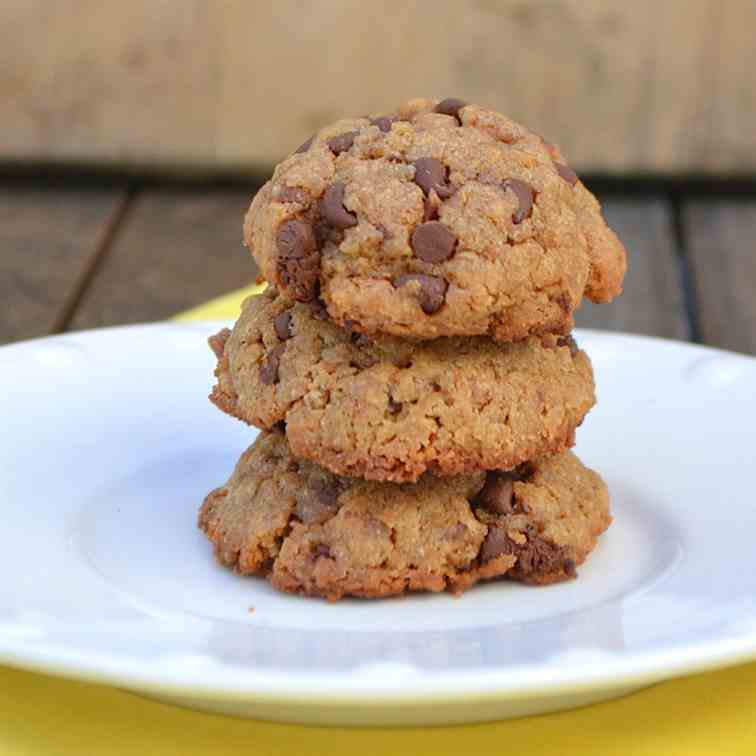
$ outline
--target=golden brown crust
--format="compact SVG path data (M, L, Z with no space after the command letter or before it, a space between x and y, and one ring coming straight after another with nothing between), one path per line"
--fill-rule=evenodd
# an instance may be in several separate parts
M567 167L559 150L501 114L470 104L451 115L435 112L436 100L415 100L402 106L389 123L367 118L344 119L317 131L308 147L286 158L254 199L244 222L245 239L266 278L277 286L286 298L306 301L321 295L333 320L363 333L427 339L443 336L488 334L503 342L546 333L568 333L583 295L604 303L620 293L625 269L625 248L605 224L598 202ZM437 225L429 233L438 243L440 226L444 240L437 249L414 236L427 221ZM436 287L431 301L416 277Z
M574 443L574 432L596 400L590 359L566 340L549 337L502 345L484 337L438 339L431 342L411 342L388 338L373 341L316 318L308 305L287 303L271 289L246 301L231 335L227 338L216 369L217 383L210 398L224 411L267 430L284 421L288 440L295 455L318 462L335 473L396 482L417 480L426 470L441 475L455 475L483 469L509 469L524 461L566 449ZM286 338L282 339L275 320L286 318Z
M213 544L218 560L241 573L264 575L280 590L335 599L345 596L384 597L415 590L464 592L478 581L503 576L535 585L569 579L595 546L598 537L610 523L607 490L600 478L569 452L531 464L512 473L493 473L441 478L426 475L416 484L377 483L336 476L313 464L294 460L281 433L263 433L241 458L227 484L208 495L200 511L199 524Z

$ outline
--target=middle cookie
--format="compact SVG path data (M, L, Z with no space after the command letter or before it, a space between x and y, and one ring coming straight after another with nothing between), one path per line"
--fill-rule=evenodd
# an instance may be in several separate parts
M338 474L394 482L416 481L426 470L438 475L455 475L483 469L510 469L523 462L563 450L573 445L575 430L596 401L591 363L570 337L538 337L505 345L484 337L439 339L417 343L391 338L372 339L338 328L310 305L287 303L270 287L264 294L247 299L233 331L225 329L209 340L219 360L211 400L222 410L260 428L269 429L283 422L293 456L312 460Z

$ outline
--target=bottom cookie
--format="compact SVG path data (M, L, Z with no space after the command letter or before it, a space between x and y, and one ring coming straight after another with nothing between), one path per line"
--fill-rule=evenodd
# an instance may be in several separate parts
M281 432L261 433L253 445L244 452L227 484L208 494L199 512L199 526L212 542L218 560L242 574L264 574L277 589L337 600L347 595L374 598L396 595L411 591L462 592L479 581L503 576L526 583L547 584L574 577L576 566L583 562L611 521L607 489L600 477L569 451L521 466L515 470L439 478L426 475L414 484L379 483L337 476L310 462L294 459Z

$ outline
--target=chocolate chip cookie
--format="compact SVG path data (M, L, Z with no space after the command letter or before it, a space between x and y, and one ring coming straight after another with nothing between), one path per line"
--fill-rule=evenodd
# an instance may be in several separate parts
M281 432L263 432L242 456L227 484L209 493L200 510L199 525L212 542L218 560L242 574L264 574L277 589L336 600L344 596L383 597L414 591L464 591L480 580L503 576L528 583L545 584L573 577L610 522L608 495L604 482L569 451L507 472L492 472L442 478L426 475L414 484L377 483L336 476L310 462L294 459Z
M508 469L530 459L564 450L574 443L574 431L595 402L591 362L570 337L533 337L517 343L498 343L486 337L447 337L421 343L389 337L374 339L338 327L310 305L288 302L270 287L264 294L248 299L232 332L227 330L209 340L218 358L212 401L225 412L266 430L283 423L294 456L310 459L339 474L396 482L415 481L427 470L439 475L454 475L481 469Z
M244 224L245 239L267 280L275 284L286 298L302 302L321 301L337 324L370 336L381 333L424 340L441 336L490 334L499 341L519 340L534 334L568 334L583 294L595 302L607 302L620 293L626 264L624 248L602 217L599 204L566 163L558 149L502 114L457 100L413 100L390 115L344 119L322 129L274 169L274 175L253 200Z

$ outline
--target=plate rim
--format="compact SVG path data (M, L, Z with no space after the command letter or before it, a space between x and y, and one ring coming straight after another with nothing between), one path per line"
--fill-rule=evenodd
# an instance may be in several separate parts
M596 663L588 663L581 669L571 663L562 671L558 663L494 668L491 672L459 670L439 673L408 666L414 673L386 683L387 678L322 672L314 676L274 668L264 671L214 663L191 671L173 668L168 675L165 664L146 669L144 662L133 662L119 654L91 654L55 646L44 647L33 643L13 643L14 635L4 637L4 629L18 627L12 622L0 622L0 663L18 669L30 670L61 677L140 690L185 695L197 694L215 699L313 704L327 702L342 706L379 707L392 703L425 703L477 698L489 700L530 698L601 689L612 690L733 666L756 659L756 626L752 631L704 642L620 658L605 652L596 653ZM0 354L54 340L104 338L127 332L190 330L212 329L229 325L231 319L195 319L121 325L40 337L1 346ZM574 334L594 340L633 342L677 348L689 352L726 356L755 363L754 356L686 341L597 329L576 328Z

